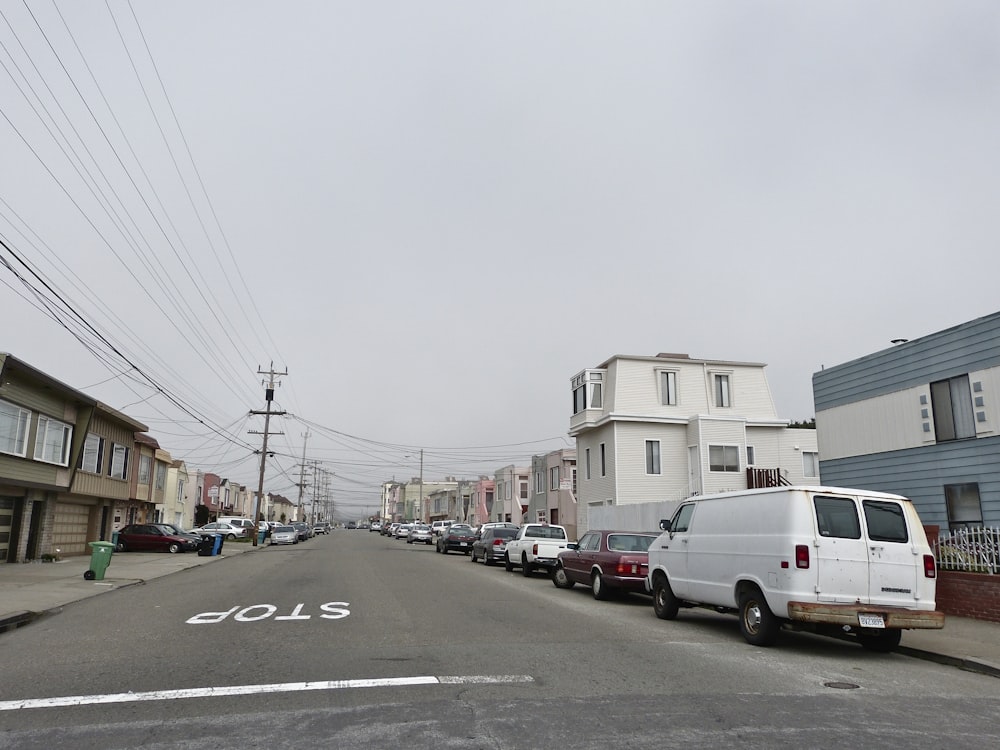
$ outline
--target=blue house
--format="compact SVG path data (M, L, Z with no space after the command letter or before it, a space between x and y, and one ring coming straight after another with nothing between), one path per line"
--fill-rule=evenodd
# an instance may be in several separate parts
M873 489L901 494L912 499L924 523L951 529L969 526L1000 526L1000 311L815 373L813 383L821 474L825 485Z

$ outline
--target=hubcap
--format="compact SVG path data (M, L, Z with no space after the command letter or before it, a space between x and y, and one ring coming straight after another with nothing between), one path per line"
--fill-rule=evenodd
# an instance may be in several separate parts
M759 605L754 603L746 607L745 620L748 630L756 632L759 627L761 622L761 611Z

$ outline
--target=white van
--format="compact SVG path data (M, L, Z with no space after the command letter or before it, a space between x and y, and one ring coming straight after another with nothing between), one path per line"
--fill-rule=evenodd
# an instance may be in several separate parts
M254 522L250 519L239 517L235 517L221 516L216 521L229 523L232 525L247 529L247 533L252 536L254 527Z
M936 564L915 509L905 497L870 491L828 487L780 487L694 497L682 503L669 521L660 521L664 532L649 546L646 588L652 594L655 614L662 619L674 619L681 607L702 606L738 614L742 635L753 645L772 645L782 625L821 632L854 632L862 646L875 651L889 651L899 644L902 628L943 628L944 614L935 610Z

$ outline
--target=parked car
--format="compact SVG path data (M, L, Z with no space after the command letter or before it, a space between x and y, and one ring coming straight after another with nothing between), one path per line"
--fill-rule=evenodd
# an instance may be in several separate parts
M315 535L322 534L330 534L330 524L327 522L319 522L312 525L312 529Z
M296 529L299 541L306 541L313 535L311 526L304 522L294 522L290 525Z
M299 540L298 532L295 527L288 525L275 526L271 529L270 538L271 545L278 544L297 544Z
M395 532L400 524L398 522L394 522L386 526L384 533L386 536L395 537Z
M446 528L455 522L451 520L436 520L431 523L433 534L438 537Z
M369 527L369 532L378 532L380 533L382 529L382 525L381 521L373 521Z
M163 551L173 553L185 551L196 550L201 541L200 537L192 537L176 533L172 527L160 524L134 524L123 527L118 533L116 550L121 552L130 551Z
M409 534L410 529L412 528L412 524L400 524L396 529L393 536L397 539L407 539Z
M231 540L238 538L249 538L249 532L246 527L240 526L236 526L227 522L216 521L205 525L199 528L192 530L196 533L203 534L222 534L226 539Z
M429 545L434 544L434 536L431 526L424 524L414 524L410 530L407 539L407 543L423 543Z
M552 581L556 587L568 589L578 583L590 586L595 599L604 600L619 592L631 592L646 593L645 579L648 572L648 548L658 535L653 533L599 530L591 530L584 534L577 543L568 543L566 551L559 552L557 566L552 572Z
M471 561L476 562L480 560L485 564L489 566L503 561L507 542L515 536L517 532L516 527L510 528L503 526L495 526L485 529L472 545Z
M188 537L193 540L196 544L200 544L202 540L202 535L190 530L185 530L175 524L163 523L165 524L159 524L172 530L176 535Z
M468 555L471 553L472 545L476 539L476 532L469 524L452 524L444 530L438 538L436 544L437 552L446 554L452 550L462 552Z
M346 524L346 528L352 530L357 529L358 527L356 522L352 521L351 521Z
M519 527L518 524L507 522L488 522L480 525L477 529L477 531L481 537L488 529L495 528L499 528L512 529L516 532Z
M216 519L217 522L224 522L229 523L235 526L241 527L247 529L247 536L251 536L253 534L254 526L254 521L247 518L231 516L221 516Z

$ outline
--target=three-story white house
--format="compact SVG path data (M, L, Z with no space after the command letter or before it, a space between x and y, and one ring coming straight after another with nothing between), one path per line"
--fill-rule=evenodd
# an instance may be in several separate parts
M783 484L820 484L816 430L789 428L789 420L778 418L764 370L765 364L691 358L685 354L659 354L655 356L616 355L593 368L584 370L572 378L573 409L569 433L577 442L578 535L589 529L588 511L604 506L677 501L693 495Z

